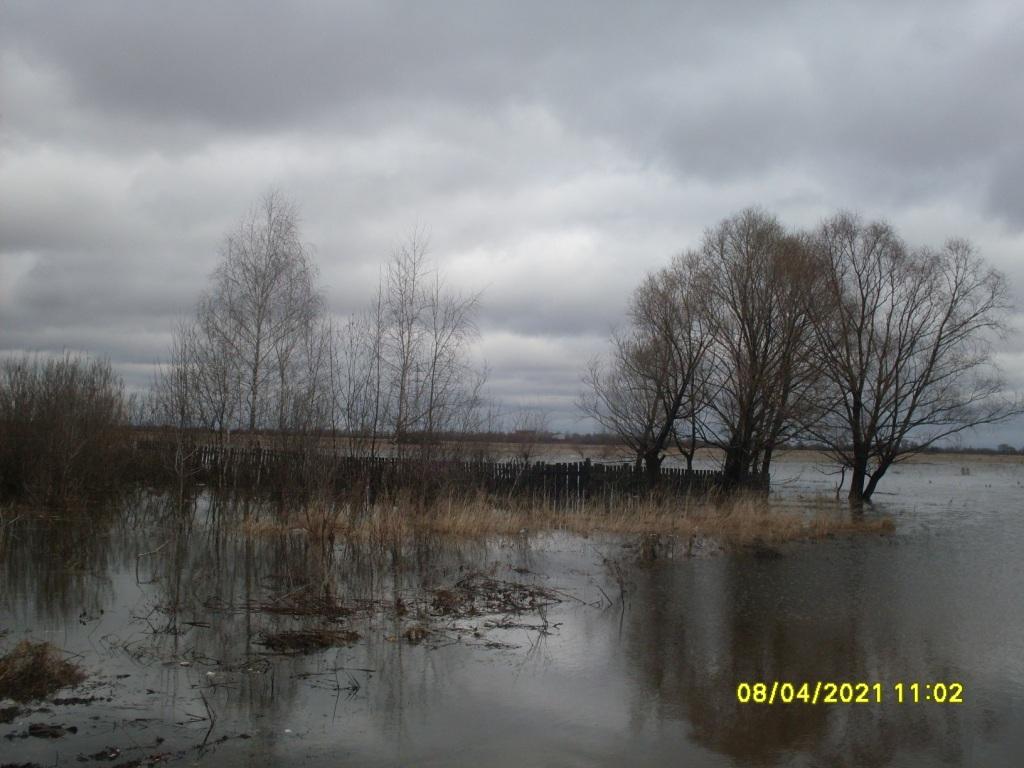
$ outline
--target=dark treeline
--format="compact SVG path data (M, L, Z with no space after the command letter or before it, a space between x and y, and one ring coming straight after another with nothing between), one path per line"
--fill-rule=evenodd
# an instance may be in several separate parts
M939 249L909 247L885 222L866 222L849 213L837 214L812 231L790 230L764 211L748 209L707 230L699 247L676 256L668 266L647 276L632 294L628 327L612 336L610 354L591 363L581 408L634 450L637 464L656 474L666 451L675 446L691 463L695 447L703 442L721 448L726 482L735 483L756 472L768 473L774 452L790 442L809 442L824 448L851 479L849 494L853 501L868 500L891 465L971 427L996 422L1021 412L1020 398L1008 394L993 358L992 343L1007 331L1008 300L1005 277L986 266L966 240L951 240Z

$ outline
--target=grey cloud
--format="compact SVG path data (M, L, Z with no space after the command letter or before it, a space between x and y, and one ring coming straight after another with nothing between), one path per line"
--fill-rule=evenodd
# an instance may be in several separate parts
M1024 148L1018 148L1014 151L1008 151L996 160L996 166L987 193L987 203L992 210L1017 227L1024 229L1024 169Z
M289 4L216 0L202 3L5 2L0 12L0 350L81 346L111 355L136 382L162 352L174 319L192 306L216 261L221 238L262 191L276 185L298 202L332 310L342 316L363 306L390 249L418 224L431 228L434 255L460 290L484 289L481 346L494 361L493 391L510 400L558 403L563 424L576 418L570 404L582 363L622 312L638 276L699 239L701 228L745 205L760 203L794 224L810 225L837 207L888 217L914 241L936 245L952 234L977 237L994 263L1010 272L1021 297L1024 158L1017 135L1024 120L1024 11L1010 2L721 3L495 2L423 3L366 2Z

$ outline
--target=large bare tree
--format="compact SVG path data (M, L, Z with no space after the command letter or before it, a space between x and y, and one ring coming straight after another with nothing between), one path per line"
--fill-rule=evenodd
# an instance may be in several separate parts
M442 434L472 431L478 416L486 370L473 364L470 347L477 337L475 315L479 305L479 294L462 295L448 289L442 276L428 261L428 241L419 231L393 252L384 280L384 321L383 344L384 366L390 377L390 405L387 412L392 416L391 432L397 449L402 453L413 436L421 446L421 453L430 449Z
M330 375L330 332L324 320L323 300L315 286L316 270L300 238L297 209L278 192L270 192L253 208L225 240L211 286L200 299L194 318L177 328L168 365L160 374L155 391L162 420L180 426L206 426L224 435L234 428L292 430L323 424L330 415L325 391Z
M736 484L754 472L768 472L774 451L811 419L816 361L807 296L815 294L818 277L806 238L787 231L775 217L757 209L746 209L706 233L700 251L699 281L695 290L707 330L711 334L710 417L705 423L705 436L724 451L723 471L727 484Z
M825 414L813 430L842 467L851 471L850 500L870 500L883 476L894 463L964 429L1001 420L1021 411L1019 399L1005 394L1005 385L993 359L992 342L1006 331L1005 320L1009 309L1005 276L986 266L966 240L949 240L941 250L910 250L887 223L867 222L844 212L823 223L815 239L815 248L826 278L812 305L822 373L832 387Z
M246 217L224 243L221 262L214 274L213 287L201 300L199 310L204 329L214 341L229 350L244 382L243 409L245 427L252 430L260 426L285 426L291 376L301 371L306 344L323 312L322 300L314 286L315 269L300 238L297 213L293 205L276 192L270 192Z

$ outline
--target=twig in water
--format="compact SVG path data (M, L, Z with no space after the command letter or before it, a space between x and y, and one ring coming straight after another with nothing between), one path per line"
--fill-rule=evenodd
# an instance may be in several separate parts
M595 581L594 583L595 585L604 597L604 598L608 603L608 608L615 604L614 603L601 586Z
M207 713L210 724L208 728L200 748L205 747L216 723L216 717L207 700L202 690L199 691L199 692Z

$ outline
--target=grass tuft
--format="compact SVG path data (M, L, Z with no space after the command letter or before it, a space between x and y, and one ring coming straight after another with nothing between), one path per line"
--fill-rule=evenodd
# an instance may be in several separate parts
M26 702L41 699L62 688L78 685L87 677L78 666L64 659L57 648L47 642L35 643L24 639L9 652L0 658L0 699L9 698L17 702Z

